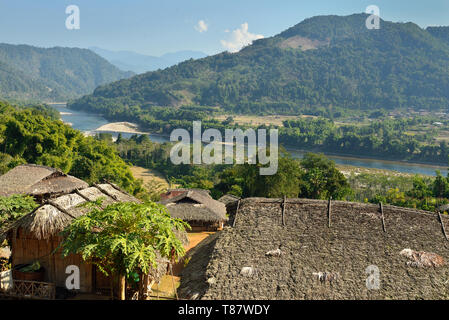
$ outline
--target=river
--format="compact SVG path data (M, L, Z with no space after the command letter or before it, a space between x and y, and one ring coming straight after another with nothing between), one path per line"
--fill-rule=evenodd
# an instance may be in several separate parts
M401 162L349 157L330 155L326 155L340 165L348 165L350 166L397 171L403 173L428 175L435 176L435 171L440 170L443 175L447 175L447 168L438 166ZM80 111L75 111L67 108L62 104L53 105L61 114L61 118L65 123L69 124L74 128L89 134L95 134L97 128L109 123L110 122L101 116ZM169 137L153 134L149 134L150 139L155 142L160 143L169 141ZM302 158L305 152L287 148L287 151L295 158ZM122 133L122 136L127 138L133 135L129 133ZM119 132L111 132L113 136L117 136Z

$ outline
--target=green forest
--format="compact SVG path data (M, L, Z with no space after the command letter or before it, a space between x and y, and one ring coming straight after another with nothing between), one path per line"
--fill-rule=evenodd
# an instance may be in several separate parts
M373 173L352 174L347 177L337 168L334 162L319 154L308 153L302 160L293 159L283 150L280 154L278 172L272 176L259 176L259 165L185 165L173 165L170 160L170 143L159 144L153 142L145 135L134 135L129 140L121 137L114 143L111 136L107 134L101 134L98 138L116 146L121 157L132 164L150 169L154 169L163 174L170 184L190 188L200 188L210 190L215 199L227 193L242 197L293 197L319 199L336 199L360 202L381 203L433 211L440 206L449 202L449 177L444 177L438 172L437 177L417 176L398 176L393 174ZM159 195L153 195L153 199L157 200Z
M175 165L171 163L170 156L171 143L160 144L151 141L147 135L135 135L128 139L119 136L114 143L111 135L105 133L92 137L88 137L62 123L54 110L45 106L15 106L5 103L0 103L0 170L1 175L21 163L34 163L55 167L90 183L94 183L107 179L116 183L128 191L144 200L157 200L159 195L151 195L152 189L144 186L142 181L134 178L130 170L130 164L158 171L173 185L191 188L200 188L210 190L212 195L216 199L225 194L232 194L242 197L293 197L319 199L329 198L361 202L386 203L407 207L418 208L432 211L449 202L449 177L445 177L438 173L435 178L419 176L398 177L376 174L344 175L337 167L334 162L319 154L308 153L302 160L294 159L281 148L278 172L272 176L259 176L259 165L240 164L228 165ZM310 137L314 137L313 133L332 132L331 122L321 119L316 119L311 122L317 129L309 129ZM11 203L6 199L2 199L1 209L5 220L11 219ZM383 122L391 128L407 127L407 122ZM370 130L380 132L388 127L376 127L374 123ZM289 128L295 128L299 121L292 121ZM25 199L21 205L28 207ZM317 141L321 138L317 137L312 141Z
M91 137L86 137L79 131L73 129L59 120L52 120L49 116L52 111L45 112L46 108L18 107L0 102L0 175L19 164L26 163L39 164L61 169L62 171L91 183L99 182L104 178L115 182L130 192L135 194L141 191L141 184L133 178L128 166L118 155L116 149L104 142Z
M309 109L324 108L336 113L347 110L360 110L371 111L375 109L421 108L429 110L439 110L447 107L449 100L449 82L447 75L449 64L449 44L444 39L445 29L427 31L412 23L396 23L382 21L382 29L369 31L365 26L366 14L357 14L345 17L327 16L310 18L276 36L255 41L237 53L222 53L201 59L187 61L167 69L143 74L99 87L92 94L71 102L69 106L74 109L81 109L104 114L112 119L123 118L134 113L140 115L154 106L177 107L185 105L218 106L227 112L247 114L296 114ZM303 48L303 42L311 42L315 44L313 49Z
M63 101L90 93L98 86L132 76L132 72L123 72L93 52L86 49L57 47L51 48L42 48L24 45L0 44L0 98L19 101Z

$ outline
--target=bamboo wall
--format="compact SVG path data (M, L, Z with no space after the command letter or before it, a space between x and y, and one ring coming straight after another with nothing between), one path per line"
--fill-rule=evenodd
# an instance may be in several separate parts
M60 237L53 237L47 240L39 240L26 233L19 229L17 233L12 235L12 266L20 264L31 263L38 260L45 269L45 282L55 283L57 287L65 287L66 278L70 275L65 273L67 266L72 265L78 266L80 271L80 292L93 292L93 286L92 265L84 263L79 255L73 255L63 258L59 250L56 254L51 254L58 246L60 242Z

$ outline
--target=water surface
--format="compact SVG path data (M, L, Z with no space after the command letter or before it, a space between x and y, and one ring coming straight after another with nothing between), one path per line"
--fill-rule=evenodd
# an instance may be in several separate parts
M330 159L334 160L337 164L376 169L380 169L397 171L403 173L428 175L435 176L435 171L440 170L443 175L447 175L447 168L439 166L410 163L395 161L389 161L339 156L331 155L327 155ZM61 113L61 117L64 122L69 124L74 128L89 134L96 134L96 129L110 122L101 116L84 112L67 109L66 106L61 104L53 106ZM159 143L169 142L169 137L153 134L149 134L149 138L153 141ZM300 151L289 148L286 148L289 153L295 158L302 158L306 151ZM128 133L122 133L123 138L129 138L134 134ZM118 132L110 132L114 137L118 137Z

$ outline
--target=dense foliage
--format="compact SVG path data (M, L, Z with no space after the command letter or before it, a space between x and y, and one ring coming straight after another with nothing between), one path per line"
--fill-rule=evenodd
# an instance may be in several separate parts
M336 168L334 162L327 159L321 155L307 154L302 161L292 159L286 152L281 152L279 156L277 174L270 176L261 176L259 171L260 165L237 164L233 165L191 165L187 164L173 165L170 159L171 144L159 144L151 142L147 136L139 136L135 135L129 139L120 138L116 143L120 156L133 164L151 169L155 169L163 174L169 182L190 188L200 188L210 190L213 196L217 198L224 194L229 193L244 197L299 197L325 199L331 196L335 199L344 199L351 191L345 177Z
M432 109L446 108L449 101L449 80L447 76L449 65L449 45L429 32L412 23L395 23L382 21L380 30L368 30L365 26L366 14L359 14L345 17L328 16L308 19L276 36L259 40L235 54L222 53L199 60L191 60L161 71L150 72L97 88L92 95L86 96L70 104L71 108L99 112L113 118L131 116L136 119L140 116L152 117L149 109L155 106L170 106L175 107L183 105L220 106L226 110L241 113L297 113L307 109L323 107L334 112L341 110L371 110L381 108L389 109L409 107ZM313 50L302 50L304 43L312 43Z
M449 157L449 146L445 140L438 141L435 139L439 128L432 124L435 120L417 117L412 118L392 119L386 118L374 121L366 125L354 124L336 125L333 121L322 118L313 119L307 118L284 121L284 127L280 127L280 142L300 149L317 150L323 152L331 152L349 155L366 156L377 158L426 162L447 165ZM425 130L415 129L426 126Z
M8 197L0 197L0 231L24 215L31 212L37 205L32 197L28 196L16 195Z
M64 100L92 92L97 86L128 77L133 73L123 72L90 50L74 48L41 48L23 45L0 44L0 98L24 100L36 100L41 99L55 101Z
M127 165L118 155L116 149L105 142L97 140L93 137L86 137L79 131L75 130L59 121L49 119L35 109L13 107L0 101L0 169L3 173L20 163L31 163L45 165L60 169L65 172L84 180L89 183L99 182L104 179L115 182L130 192L135 193L141 191L141 186L133 177Z
M345 175L337 168L334 163L322 155L308 154L301 160L292 159L288 154L281 153L279 160L279 168L277 174L273 176L259 176L259 165L173 165L169 158L171 143L159 144L150 141L147 136L139 136L135 135L129 139L119 138L116 143L120 156L133 164L151 169L155 169L164 175L169 182L183 187L208 189L216 199L226 193L244 197L280 197L284 196L323 199L345 199L351 201L379 203L389 204L433 211L441 205L449 202L449 177L444 177L439 174L435 177L411 176L397 173L375 172L350 173L352 169L345 169Z
M85 261L95 264L105 275L118 276L125 280L125 276L131 277L135 273L140 275L150 273L151 269L156 269L162 258L173 261L184 255L185 251L182 243L177 237L175 232L183 232L187 226L184 222L171 218L165 207L156 203L150 202L145 204L129 203L118 203L110 205L103 209L98 206L91 209L89 213L78 218L65 229L63 233L64 240L61 245L63 255L80 254Z

